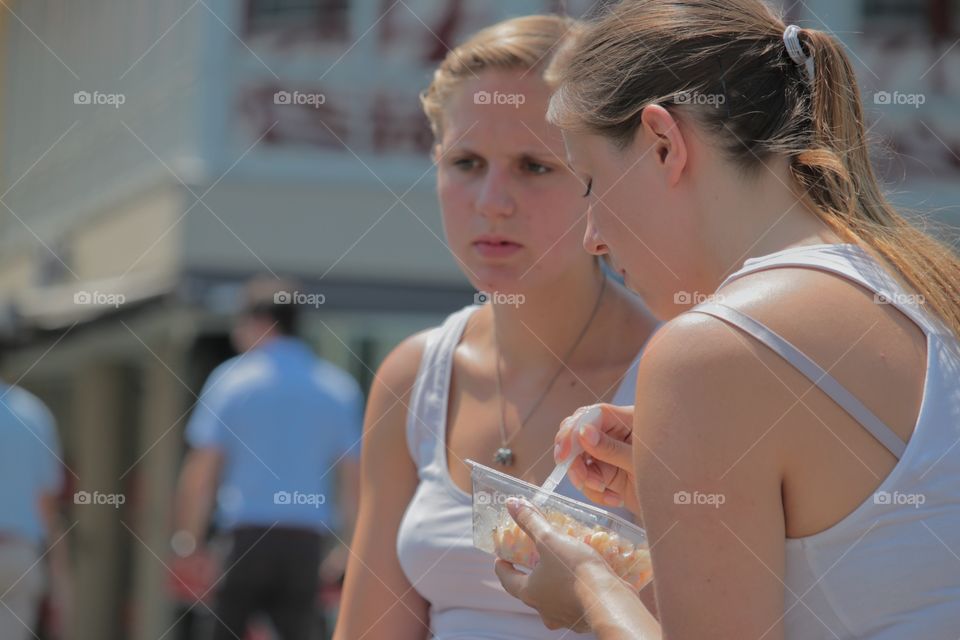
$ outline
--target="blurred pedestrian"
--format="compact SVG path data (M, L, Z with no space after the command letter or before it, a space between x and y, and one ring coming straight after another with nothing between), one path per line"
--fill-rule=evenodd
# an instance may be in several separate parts
M46 568L49 561L59 585L65 586L67 546L59 543L58 511L57 504L63 488L63 468L60 458L60 447L52 414L38 398L20 387L0 383L0 639L15 640L36 637L41 602L52 577ZM58 587L52 599L53 610L61 621L66 614L66 591Z
M216 506L216 526L227 542L224 575L215 583L213 639L220 640L243 638L251 615L266 614L283 640L313 639L316 626L322 626L315 609L322 556L349 533L355 513L357 464L364 398L357 383L348 373L317 357L296 332L299 294L290 283L257 278L248 285L243 309L231 334L239 355L223 363L208 377L185 433L190 448L181 473L176 501L177 529L171 543L183 566L194 566L183 573L202 576L208 569L211 555L205 548L204 539L211 513ZM333 497L334 479L340 491L339 500Z

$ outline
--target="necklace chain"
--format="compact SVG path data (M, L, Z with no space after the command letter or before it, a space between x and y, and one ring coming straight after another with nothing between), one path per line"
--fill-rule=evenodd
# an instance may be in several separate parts
M519 428L508 438L506 434L505 400L502 392L501 367L501 355L499 341L496 336L496 323L494 323L494 337L496 348L496 376L497 390L500 412L500 434L501 446L494 455L494 462L507 466L512 466L514 459L513 451L508 445L522 430L543 402L556 381L567 366L568 361L585 336L597 314L606 288L607 278L603 274L600 290L591 313L576 339L563 357L559 366L525 417L521 420Z

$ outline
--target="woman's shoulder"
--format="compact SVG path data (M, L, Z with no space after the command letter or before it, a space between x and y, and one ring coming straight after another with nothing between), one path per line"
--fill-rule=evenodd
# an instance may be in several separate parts
M851 345L872 343L875 339L871 330L882 329L884 322L909 322L888 305L877 305L872 293L853 283L829 274L802 268L780 268L749 275L735 281L718 291L710 301L734 310L756 321L785 339L800 351L826 368L844 353L848 363L856 363L859 353ZM646 348L641 367L669 373L674 384L707 384L748 386L759 379L774 378L782 367L789 365L747 333L710 314L697 312L695 308L673 318L661 326Z
M729 448L737 441L749 449L762 445L772 457L789 455L791 429L772 429L792 419L809 419L800 412L787 411L801 402L812 404L817 391L809 392L811 382L780 355L740 328L706 313L686 312L669 321L657 332L646 349L638 371L638 398L642 393L651 428L662 431L649 437L662 437L684 447L701 448L706 453ZM923 372L924 332L889 304L878 304L871 292L849 281L818 271L799 268L781 268L749 275L721 289L713 301L758 321L833 376L848 391L869 406L885 407L886 398L903 396L903 406L912 406ZM881 412L888 423L910 422L909 416L899 421L897 411ZM827 403L819 415L830 417L843 411ZM658 420L657 416L669 415L680 420ZM674 429L678 421L683 423L683 429Z
M418 332L406 338L390 351L378 369L374 385L384 387L392 391L396 391L397 395L405 395L400 391L408 393L417 376L422 358L432 333L436 331L439 327L432 327Z
M448 333L457 329L456 325L467 321L476 309L473 305L459 310L449 315L438 325L420 331L406 338L397 345L386 357L378 370L377 375L385 383L391 383L395 385L402 385L404 389L412 386L417 376L421 362L430 344L441 337L444 333Z

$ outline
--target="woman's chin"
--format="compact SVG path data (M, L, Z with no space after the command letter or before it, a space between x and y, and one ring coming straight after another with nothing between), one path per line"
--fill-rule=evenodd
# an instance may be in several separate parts
M523 291L530 284L523 279L523 270L515 267L508 267L477 264L467 264L471 271L468 274L469 280L476 290L489 292L516 293Z

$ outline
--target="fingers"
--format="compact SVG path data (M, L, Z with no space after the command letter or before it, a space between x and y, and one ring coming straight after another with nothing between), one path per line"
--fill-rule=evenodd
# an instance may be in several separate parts
M510 497L506 503L508 511L519 526L533 541L537 545L553 532L553 531L546 519L529 503L526 500Z
M518 570L510 563L497 557L494 568L497 576L506 592L518 599L522 600L521 596L528 578L527 575Z
M572 428L576 422L577 414L575 413L562 421L554 440L555 444L554 449L554 461L558 464L564 460L569 456L571 448L571 434Z
M633 431L633 421L635 409L634 405L624 405L602 404L600 407L604 414L604 421L611 429L615 429L625 433Z
M606 404L596 404L581 407L562 421L555 437L554 458L556 463L560 463L571 454L572 444L572 437L580 426L586 423L598 425L601 432L608 433L612 437L619 440L628 441L632 430L633 406L622 407Z
M626 416L622 410L629 409L632 421L632 407L626 408L603 405L604 417L602 425L591 422L584 422L579 425L577 436L584 451L597 460L607 463L632 474L633 470L632 453L632 446L630 442L620 437L629 423L625 420Z

